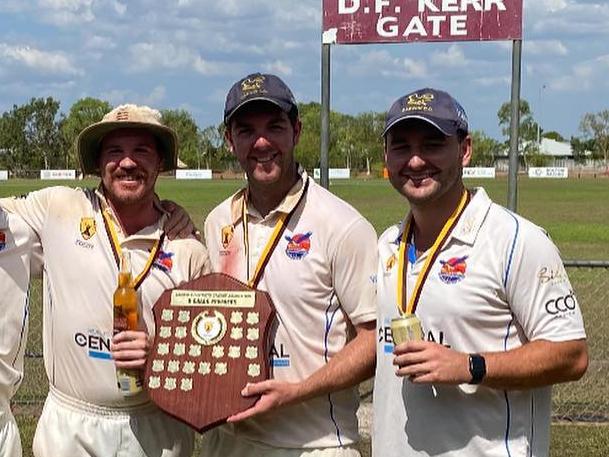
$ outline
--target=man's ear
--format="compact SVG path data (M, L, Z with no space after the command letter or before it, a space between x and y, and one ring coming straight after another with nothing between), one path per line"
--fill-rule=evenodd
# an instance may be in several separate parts
M473 150L472 141L472 137L468 134L460 144L462 161L462 166L464 167L468 166L471 160Z
M294 147L298 144L302 130L302 123L300 119L301 118L297 118L295 123L293 127L294 131Z
M232 135L230 130L230 126L231 125L227 126L224 132L224 138L227 145L231 153L234 153L234 149L232 139Z

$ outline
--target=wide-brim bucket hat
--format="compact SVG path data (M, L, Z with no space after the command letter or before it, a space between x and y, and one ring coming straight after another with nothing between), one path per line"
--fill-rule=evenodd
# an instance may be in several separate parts
M178 140L175 131L162 123L162 117L160 112L147 106L140 106L132 104L125 104L117 107L105 115L101 121L91 125L81 131L76 140L76 149L83 174L100 174L99 165L99 153L102 140L107 134L118 129L135 128L144 129L152 133L158 140L163 149L159 152L162 158L160 171L176 170L178 153Z

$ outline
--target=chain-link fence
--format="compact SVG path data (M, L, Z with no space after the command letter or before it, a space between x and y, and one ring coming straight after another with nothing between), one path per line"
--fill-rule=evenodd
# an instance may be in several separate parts
M590 363L587 373L579 382L561 385L554 387L553 406L553 417L557 420L595 422L609 422L609 262L571 261L565 264L584 316L589 345ZM32 285L30 326L24 382L13 400L16 414L36 414L40 411L48 389L42 358L42 336L41 281L34 281ZM365 390L370 390L372 384L368 384L368 389L362 389L363 399L369 401L368 394Z
M567 271L583 313L588 342L590 362L587 372L581 380L575 383L562 384L554 387L552 412L555 420L560 420L584 422L609 422L609 416L609 262L595 261L566 261Z

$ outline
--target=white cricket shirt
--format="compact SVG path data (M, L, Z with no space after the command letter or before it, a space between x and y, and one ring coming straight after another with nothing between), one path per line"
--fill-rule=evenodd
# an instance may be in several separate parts
M530 222L491 202L483 188L477 190L434 264L422 291L416 314L420 318L426 339L445 345L462 352L508 351L534 340L564 341L585 338L581 313L557 249L544 231ZM377 343L377 363L374 393L373 455L377 457L396 456L431 456L540 457L548 455L549 439L551 387L506 391L465 384L457 386L436 385L437 397L429 385L415 385L405 378L396 377L390 326L391 319L397 317L398 251L403 225L397 225L385 230L379 241ZM428 254L424 254L408 267L407 290L410 295Z
M252 205L248 205L249 259L245 257L243 224L241 220L244 191L240 191L223 202L210 213L205 224L205 236L213 270L229 274L247 283L246 262L250 263L250 278L272 233L280 213L288 213L298 205L267 265L258 288L269 292L277 311L278 327L270 354L274 378L287 381L303 380L322 367L354 336L353 326L375 320L376 235L372 226L352 207L317 184L302 171L301 178L275 210L263 218ZM238 436L278 447L331 447L358 441L358 427L356 415L358 397L355 387L282 408L226 429ZM309 183L305 198L298 204L306 179Z
M43 337L45 366L50 383L63 394L100 406L121 407L148 402L146 392L130 398L123 397L116 385L115 366L110 353L110 342L113 332L112 297L117 285L118 268L103 221L102 210L109 209L121 248L131 251L132 269L135 277L143 269L151 248L156 240L160 239L165 215L157 223L129 236L124 235L111 209L100 192L92 189L73 189L65 187L51 187L30 193L26 198L0 199L0 206L21 216L40 238L44 254L44 306ZM150 272L138 290L142 326L149 334L154 335L153 305L165 289L173 288L208 271L209 266L207 254L203 245L195 239L169 240L165 238Z

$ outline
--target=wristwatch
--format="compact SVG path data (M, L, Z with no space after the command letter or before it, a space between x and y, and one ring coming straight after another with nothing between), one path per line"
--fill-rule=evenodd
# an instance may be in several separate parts
M484 378L486 374L486 365L484 357L482 355L475 353L469 355L469 370L472 377L468 384L480 384Z

